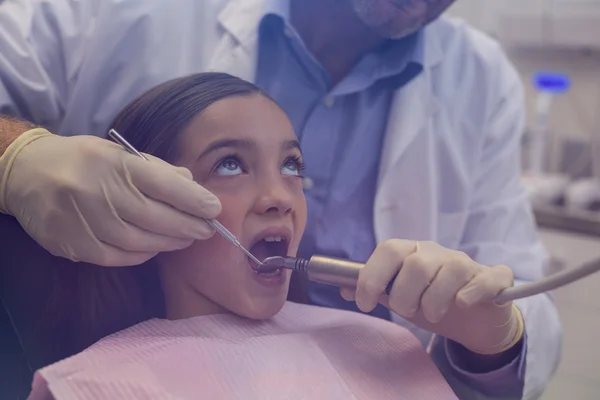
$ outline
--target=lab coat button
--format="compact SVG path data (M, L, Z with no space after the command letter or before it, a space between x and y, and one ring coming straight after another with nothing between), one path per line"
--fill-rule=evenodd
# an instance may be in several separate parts
M323 101L324 105L328 108L332 107L334 103L334 98L331 96L326 96Z

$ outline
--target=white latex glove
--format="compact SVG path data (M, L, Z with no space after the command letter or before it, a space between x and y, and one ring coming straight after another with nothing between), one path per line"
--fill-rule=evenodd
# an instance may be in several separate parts
M218 198L193 181L189 169L175 167L148 154L149 161L130 154L117 144L92 136L60 137L42 129L36 129L25 133L10 145L0 160L0 211L15 216L28 234L50 253L76 261L82 261L105 266L124 266L140 264L160 252L182 249L190 245L194 239L208 239L215 232L202 218L214 218L221 212L221 206Z
M433 333L450 339L479 354L497 354L512 348L523 336L523 320L520 311L511 303L497 304L492 301L501 290L513 286L513 273L507 266L484 267L472 260L464 253L447 249L433 242L417 242L397 239L385 242L378 246L360 273L357 289L342 288L341 293L346 300L354 300L363 312L371 312L379 302L419 327ZM385 293L386 287L397 273L389 297Z

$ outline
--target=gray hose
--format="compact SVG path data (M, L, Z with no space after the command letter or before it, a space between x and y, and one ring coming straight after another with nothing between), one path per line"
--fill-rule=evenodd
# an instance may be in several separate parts
M496 297L495 301L500 302L505 302L540 294L566 285L586 277L596 272L600 271L600 259L595 259L580 266L555 273L539 281L508 288L503 291Z

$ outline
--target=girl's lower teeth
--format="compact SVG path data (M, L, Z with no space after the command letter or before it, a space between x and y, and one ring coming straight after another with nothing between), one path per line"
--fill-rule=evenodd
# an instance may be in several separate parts
M259 275L267 277L278 275L281 271L281 269L278 269L272 272L263 272L259 273Z

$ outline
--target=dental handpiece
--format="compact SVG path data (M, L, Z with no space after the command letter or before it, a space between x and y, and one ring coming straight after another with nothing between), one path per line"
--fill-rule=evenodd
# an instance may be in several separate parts
M267 272L280 268L288 269L303 274L311 281L343 287L356 287L360 271L364 264L352 261L318 255L314 255L309 259L290 257L270 257L264 260L262 265L258 266L258 273ZM495 302L502 303L532 296L556 289L586 277L600 270L600 258L577 267L568 269L551 275L538 281L508 288L499 293L494 299ZM385 293L389 294L396 276L395 275L385 289Z
M203 218L206 222L218 232L224 238L246 254L251 259L259 266L263 263L259 260L246 249L232 233L217 220ZM147 157L136 149L124 138L112 128L108 133L110 137L123 147L126 150L132 154L137 156L145 160L149 161Z

